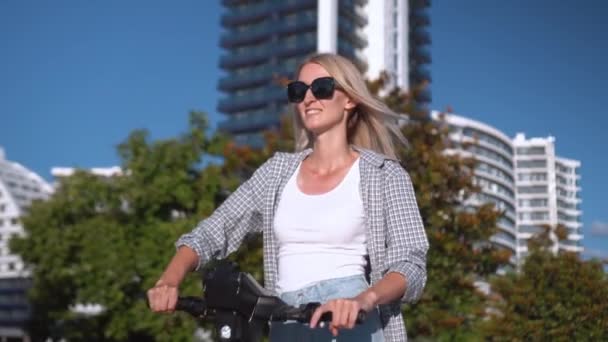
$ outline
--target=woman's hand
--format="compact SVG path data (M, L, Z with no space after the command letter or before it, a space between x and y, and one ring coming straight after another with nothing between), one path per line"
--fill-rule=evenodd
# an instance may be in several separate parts
M361 310L368 313L375 307L376 296L374 292L368 290L353 298L336 299L328 301L316 309L311 318L310 325L311 328L315 328L322 315L327 312L332 312L332 320L329 326L330 331L333 336L337 336L339 329L352 329L355 325L358 314Z
M155 286L147 291L148 302L150 309L154 312L174 312L178 297L178 286L164 282L161 278L157 282Z
M155 312L173 312L177 303L179 286L187 273L196 267L198 261L198 257L195 251L189 247L185 246L181 246L177 251L164 272L153 288L149 289L147 292L148 301L150 309Z

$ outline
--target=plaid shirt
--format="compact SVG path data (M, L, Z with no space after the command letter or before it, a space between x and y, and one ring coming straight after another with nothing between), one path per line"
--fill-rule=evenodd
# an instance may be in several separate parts
M420 297L426 282L426 253L428 249L428 242L409 175L396 160L366 149L354 147L360 154L360 191L365 212L367 247L371 269L370 280L373 285L389 272L398 272L407 278L407 289L400 301L380 306L380 315L386 342L406 341L407 337L401 310L401 302L414 302ZM278 243L273 230L274 215L284 187L299 164L312 150L308 149L298 153L277 153L266 162L216 209L212 215L202 221L189 233L182 236L176 243L177 247L185 245L193 249L199 256L199 268L205 261L215 258L223 258L238 249L244 237L250 232L263 232L264 282L267 289L276 295L276 287L278 275Z

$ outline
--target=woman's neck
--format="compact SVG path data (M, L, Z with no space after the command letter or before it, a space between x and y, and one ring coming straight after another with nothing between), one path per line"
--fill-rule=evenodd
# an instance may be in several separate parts
M353 161L357 158L358 153L353 150L348 143L346 137L326 136L317 136L313 144L313 152L307 157L307 162L310 168L314 169L320 173L328 173L338 169L340 169L347 165L351 165Z

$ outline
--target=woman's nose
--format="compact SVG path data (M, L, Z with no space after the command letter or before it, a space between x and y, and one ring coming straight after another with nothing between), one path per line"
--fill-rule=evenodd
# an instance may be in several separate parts
M306 103L310 103L317 100L313 94L311 88L308 88L305 94L304 101Z

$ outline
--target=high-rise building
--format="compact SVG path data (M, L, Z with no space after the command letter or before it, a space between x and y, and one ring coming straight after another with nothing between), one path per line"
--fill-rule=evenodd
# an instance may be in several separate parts
M556 236L551 236L554 241L553 251L563 250L579 253L583 251L582 242L582 229L580 204L582 200L580 196L581 188L579 184L580 176L580 162L556 156L554 137L526 139L524 133L518 133L513 141L515 151L518 223L518 231L520 232L519 251L521 257L525 257L528 251L527 246L527 240L535 233L540 232L540 226L546 225L553 227L563 225L567 231L567 239L558 243Z
M20 164L6 159L4 150L0 147L0 339L28 339L22 328L24 323L29 316L29 308L27 302L26 291L30 283L30 275L19 256L11 253L9 247L9 241L14 236L21 236L24 232L20 218L28 209L33 200L46 200L52 192L52 187L40 177Z
M475 205L490 202L505 213L498 222L499 231L491 240L499 246L509 250L513 253L512 264L520 264L528 254L527 242L534 234L541 232L543 225L554 227L561 223L567 230L567 239L559 242L554 235L553 251L563 250L579 253L583 251L582 243L582 229L580 203L580 161L558 157L555 152L555 141L553 137L528 139L521 133L514 138L510 138L497 129L477 121L449 113L442 116L450 129L450 139L455 146L447 152L476 157L477 163L475 171L475 183L481 187L481 192L472 198L470 204ZM437 120L441 115L437 112L433 112L432 117Z
M431 42L427 28L430 24L430 20L426 11L430 4L430 0L409 1L397 0L369 0L364 8L369 20L363 31L368 40L368 45L362 52L368 63L367 78L372 79L379 77L381 72L386 72L389 76L389 86L397 86L406 91L425 82L430 82L430 73L425 67L431 63L431 57L427 47ZM422 105L430 102L430 93L428 90L423 92L416 92L416 101Z
M513 254L512 261L515 265L517 261L517 242L518 238L516 217L515 168L513 162L514 152L510 138L499 130L483 123L464 117L452 114L444 114L445 123L449 125L450 131L449 137L454 147L446 152L451 153L458 153L464 156L475 157L477 165L474 171L474 182L480 187L481 192L473 196L468 204L474 206L489 202L494 203L497 209L504 211L504 215L499 220L498 224L499 232L490 239L499 247L509 250ZM432 117L437 121L441 115L437 112L432 112Z
M424 10L430 4L429 0L406 1L362 0L221 0L225 11L221 18L221 24L224 30L219 43L226 53L220 58L220 67L226 74L218 81L218 87L225 95L218 103L217 110L227 118L219 124L219 129L232 134L237 143L258 146L263 143L261 132L266 129L278 127L281 114L286 112L286 97L284 87L274 80L281 77L293 80L295 68L307 56L316 52L326 52L337 53L351 59L363 73L370 69L370 77L377 77L380 71L387 70L393 83L407 90L413 84L429 80L429 73L422 67L430 62L429 53L422 48L431 41L424 29L429 22ZM429 101L429 92L424 92L417 98L421 104Z

